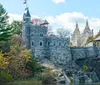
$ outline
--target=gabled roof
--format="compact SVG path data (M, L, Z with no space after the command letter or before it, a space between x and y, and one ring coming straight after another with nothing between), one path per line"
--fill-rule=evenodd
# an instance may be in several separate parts
M100 41L100 36L95 39L96 41Z
M46 21L45 19L44 24L49 24L47 20Z
M47 20L43 20L41 23L41 25L48 24L49 24Z

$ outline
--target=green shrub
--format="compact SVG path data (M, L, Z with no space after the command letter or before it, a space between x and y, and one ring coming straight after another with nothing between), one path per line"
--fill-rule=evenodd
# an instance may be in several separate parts
M40 71L41 69L41 67L37 60L36 61L35 57L31 56L29 60L26 65L27 69L28 69L33 72L32 73L34 76L35 73Z
M56 83L55 74L51 69L48 68L46 69L45 70L42 74L42 83L45 84L49 84Z
M70 77L72 77L72 72L68 72L67 75Z
M13 79L12 75L9 74L5 72L1 71L0 74L0 83L6 83L12 81Z
M87 72L88 70L88 66L85 66L85 64L82 68L84 72Z

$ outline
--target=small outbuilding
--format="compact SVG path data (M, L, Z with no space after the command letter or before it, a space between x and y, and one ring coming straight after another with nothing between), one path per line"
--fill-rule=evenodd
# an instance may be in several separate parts
M97 46L99 46L100 48L100 36L95 39L96 45Z

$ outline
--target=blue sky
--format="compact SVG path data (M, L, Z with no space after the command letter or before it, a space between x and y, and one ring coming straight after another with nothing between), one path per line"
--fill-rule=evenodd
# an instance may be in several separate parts
M91 29L95 29L97 33L98 30L100 30L100 24L99 26L100 22L100 0L26 0L28 1L28 5L32 16L36 16L43 19L47 19L53 27L61 27L68 28L72 30L76 29L75 28L75 22L78 21L80 25L78 26L80 26L80 30L83 30L85 26L85 22L87 18L88 19L90 24ZM11 18L18 19L21 17L22 17L23 12L24 14L25 5L23 4L24 0L0 0L0 2L4 7L7 11L11 17Z
M33 14L43 17L43 16L52 15L52 16L54 15L61 14L65 12L81 12L85 15L95 17L100 17L100 10L99 12L100 8L100 0L65 0L65 3L61 2L63 3L59 3L57 4L55 3L51 0L26 0L28 1L28 5L30 9L31 14ZM26 5L23 5L24 0L0 0L1 4L3 4L3 5L5 8L9 13L13 13L22 14L24 10L25 6Z

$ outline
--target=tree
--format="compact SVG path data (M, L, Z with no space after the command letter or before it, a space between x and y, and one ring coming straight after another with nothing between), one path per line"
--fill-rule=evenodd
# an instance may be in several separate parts
M8 59L4 57L4 53L3 55L1 51L0 52L0 71L3 70L7 69L8 65Z
M11 28L7 28L8 16L6 11L0 3L0 41L6 41L10 39L12 35L12 29Z
M67 29L59 28L57 31L58 36L64 38L66 38L70 36L70 31Z
M9 74L8 67L9 62L7 57L8 56L4 57L4 53L3 55L1 50L0 52L0 84L12 81L13 80L12 75Z
M21 35L22 33L22 21L14 21L9 25L13 30L14 28L14 34Z
M16 45L11 46L11 49L9 53L8 54L9 65L8 66L10 71L13 76L14 79L21 78L25 78L30 76L31 72L30 70L26 68L26 64L29 62L30 56L31 58L30 50L25 49L20 46L19 44L14 44Z
M91 42L95 43L95 39L94 41L95 38L92 36L88 37L88 38L85 44L85 45L89 44Z
M96 34L95 39L100 36L100 31Z

